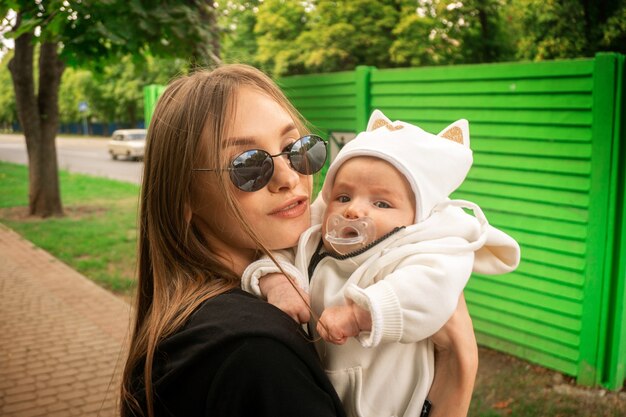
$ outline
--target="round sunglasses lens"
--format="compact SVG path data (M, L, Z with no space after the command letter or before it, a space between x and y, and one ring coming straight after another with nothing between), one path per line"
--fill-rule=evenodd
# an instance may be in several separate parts
M251 150L243 153L232 161L230 169L230 177L232 182L242 191L251 192L259 190L267 185L273 174L273 162L271 156L266 152L259 150Z
M298 172L302 174L309 175L316 173L323 167L327 157L327 152L325 143L320 137L313 135L309 135L301 138L292 145L289 156L290 162L293 168Z

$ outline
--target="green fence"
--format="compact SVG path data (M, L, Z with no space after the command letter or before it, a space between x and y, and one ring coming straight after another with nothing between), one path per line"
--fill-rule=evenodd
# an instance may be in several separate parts
M473 275L466 292L479 343L526 359L576 377L579 383L589 385L599 384L612 389L621 387L626 376L626 256L622 256L626 247L626 208L624 201L626 154L624 92L624 57L616 54L600 54L593 59L531 63L517 63L381 70L365 66L349 72L283 78L279 82L298 110L319 130L333 137L338 132L357 132L364 129L371 110L380 108L388 117L412 122L431 132L437 132L458 118L468 118L475 163L466 182L454 196L474 201L482 206L491 223L509 233L520 242L523 260L516 272L503 276Z
M522 248L522 261L517 272L503 276L472 276L466 292L479 342L577 377L581 384L601 384L614 389L622 385L626 360L625 269L620 250L626 246L624 234L624 137L621 131L623 90L623 56L602 53L593 59L563 61L381 70L365 67L346 73L290 77L281 80L281 85L303 115L320 130L328 132L362 130L372 109L379 108L390 118L413 122L431 132L437 132L458 118L468 118L475 163L466 182L454 196L474 201L481 205L494 225L508 232L518 240Z
M166 86L158 85L149 85L144 88L144 113L145 127L148 128L155 107L158 99L164 90Z

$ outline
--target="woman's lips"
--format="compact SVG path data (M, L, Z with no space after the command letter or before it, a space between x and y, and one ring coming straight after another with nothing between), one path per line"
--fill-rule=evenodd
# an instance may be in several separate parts
M296 198L287 202L283 205L276 209L271 212L270 215L275 216L286 218L290 218L297 217L305 213L308 207L306 198Z

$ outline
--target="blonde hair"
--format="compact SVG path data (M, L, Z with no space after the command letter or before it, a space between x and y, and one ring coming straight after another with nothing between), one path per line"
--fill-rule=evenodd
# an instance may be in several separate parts
M201 70L171 82L158 102L148 131L140 205L138 251L138 284L136 298L134 323L128 356L123 374L120 409L121 416L142 415L142 401L149 417L154 416L154 405L152 399L152 369L155 350L158 343L181 327L202 302L228 290L240 286L240 277L226 266L209 246L198 228L186 213L191 205L192 170L202 158L211 166L226 166L221 148L233 123L236 95L239 88L245 86L256 88L275 100L289 113L301 134L307 130L304 121L274 82L260 71L250 66L236 64L223 66L211 71ZM227 205L243 229L262 251L269 254L237 205L232 189L226 175L218 175L219 198L225 199ZM145 398L134 398L138 391L145 393ZM135 381L143 381L144 386L138 388Z

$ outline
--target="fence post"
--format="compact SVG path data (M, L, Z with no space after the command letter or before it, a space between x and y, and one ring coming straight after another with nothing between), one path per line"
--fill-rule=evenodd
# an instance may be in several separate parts
M370 101L371 97L370 90L370 82L371 72L376 68L369 66L357 66L355 70L356 107L356 121L355 132L360 132L366 129L370 113Z
M152 84L144 87L143 91L144 95L144 125L147 130L150 123L152 115L154 111L158 99L164 90L166 86Z
M617 238L615 228L617 196L616 138L614 129L616 113L617 62L616 54L600 53L595 56L593 78L593 106L591 183L589 209L589 232L587 238L587 255L581 328L580 363L577 378L577 382L588 386L603 383L607 356L610 351L609 331L612 321L610 306L612 297L614 244Z
M615 244L613 252L613 262L611 272L611 283L607 310L609 314L608 320L607 351L604 367L602 385L612 390L620 389L626 378L626 260L623 255L626 248L626 84L626 75L625 56L616 54L615 114L614 119L612 169L616 179L616 197L614 201L615 209L614 213L615 221Z

